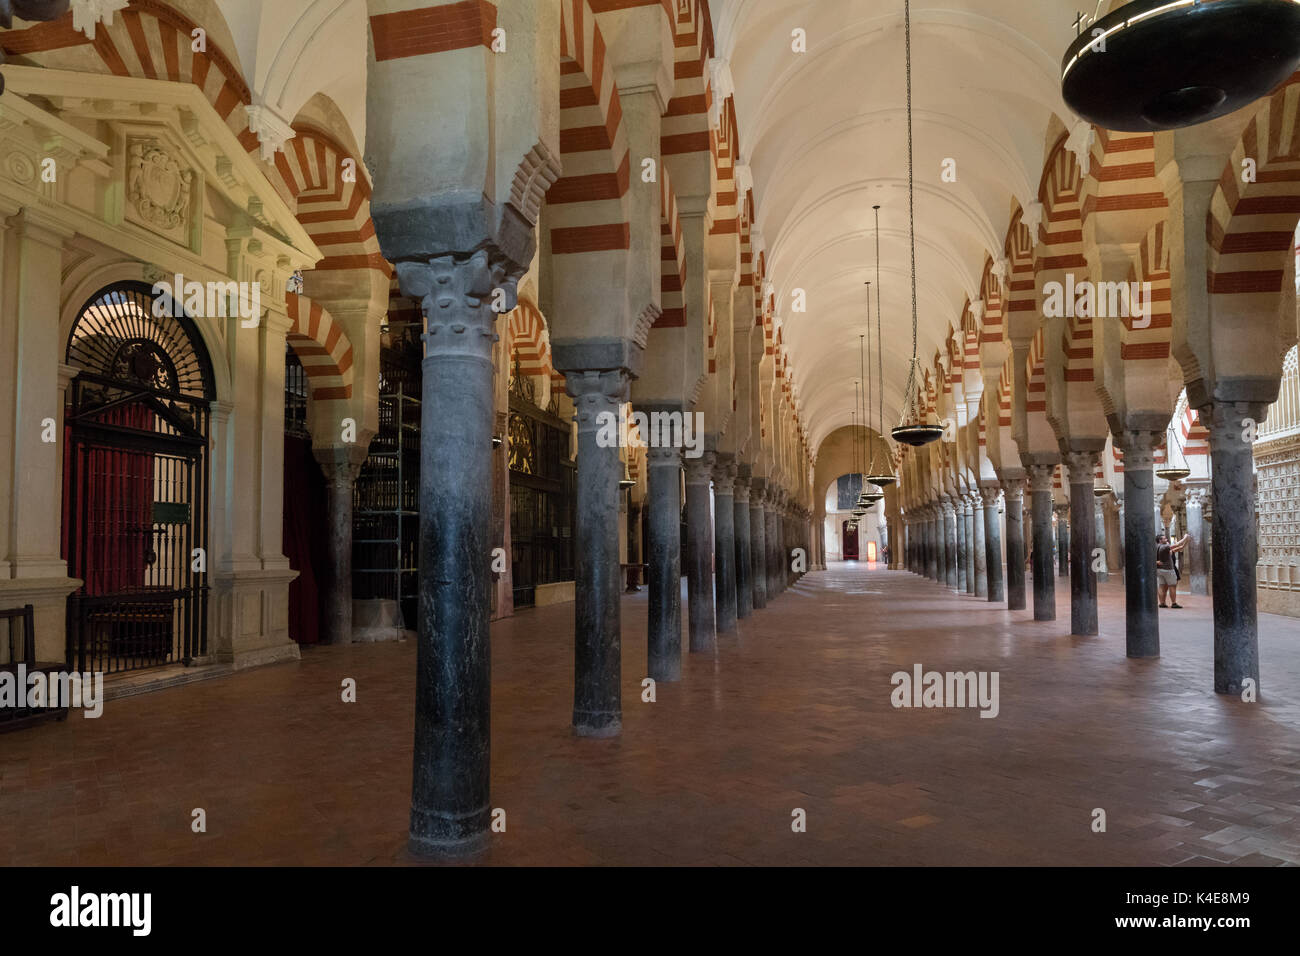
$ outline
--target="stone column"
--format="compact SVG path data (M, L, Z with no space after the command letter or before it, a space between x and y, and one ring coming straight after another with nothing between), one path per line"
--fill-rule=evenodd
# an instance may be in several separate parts
M1154 519L1154 448L1164 435L1160 431L1126 431L1123 436L1124 466L1125 524L1126 655L1131 658L1158 657L1160 652L1158 612L1157 608L1156 549Z
M995 487L992 491L993 526L991 535L987 518L988 500L987 492L991 489L983 489L972 492L970 506L973 528L973 552L974 586L969 593L992 600L1002 600L1001 593L996 599L990 596L991 574L995 568L1000 571L1001 554L1000 531L997 521L996 505L998 492ZM996 552L992 549L996 543Z
M681 677L681 456L677 448L652 446L647 449L648 472L647 479L648 527L647 531L648 597L648 676L658 682L678 681Z
M1098 455L1096 450L1072 450L1065 454L1069 475L1071 507L1070 577L1071 583L1071 634L1077 636L1092 636L1098 633L1096 573L1092 569L1095 523L1095 500L1092 492Z
M734 524L735 518L734 486L736 473L734 456L718 454L714 469L714 526L715 542L714 551L715 573L716 627L719 632L732 632L736 629L737 609Z
M1094 572L1096 580L1100 582L1108 580L1109 556L1106 532L1107 504L1105 497L1099 499L1094 496L1094 524L1095 530L1094 549L1100 549L1101 570Z
M943 579L946 560L943 551L943 528L942 509L936 500L929 508L930 518L929 523L929 543L927 565L927 577L937 583Z
M1005 505L1006 529L1006 596L1009 610L1020 610L1026 607L1026 590L1025 569L1026 561L1023 516L1023 495L1025 484L1024 479L1009 479L1002 482ZM993 575L995 566L1001 573L1001 564L991 558L989 566L990 580L990 600L995 600ZM995 512L991 518L993 524L985 527L996 527L997 517ZM990 520L989 513L986 508L986 522Z
M976 555L976 561L982 562L984 567L984 597L992 602L1004 600L1005 594L1002 573L1002 525L997 519L997 485L985 485L979 489L980 497L979 527L983 532L984 544L983 555ZM1009 495L1006 504L1006 524L1011 528L1011 503ZM1021 581L1025 580L1022 572Z
M766 481L762 479L753 479L750 506L751 562L751 576L753 596L753 608L764 609L767 603L767 583L766 564L767 546L764 502L766 494Z
M619 529L619 483L622 467L617 443L598 440L610 415L617 419L620 404L626 401L629 383L628 372L621 370L566 371L566 385L576 407L578 441L574 540L575 570L575 674L573 728L579 736L608 737L621 732L621 653Z
M506 287L512 300L515 285L505 277L506 264L483 250L467 256L444 256L425 262L398 262L397 271L403 294L421 301L425 320L421 418L419 609L415 723L410 845L416 853L446 854L471 851L484 845L489 837L490 677L490 522L492 507L493 348L496 313L492 307L492 289ZM618 533L611 514L610 529Z
M1055 595L1055 567L1052 530L1054 464L1028 464L1032 514L1032 561L1034 621L1052 621L1056 620ZM1063 515L1058 525L1065 525Z
M955 503L951 497L945 497L943 514L945 538L946 572L944 582L949 589L956 590L957 584L956 516Z
M946 540L946 525L944 513L944 505L940 502L936 502L934 513L934 533L935 567L934 582L942 584L946 582L947 557Z
M327 503L326 519L328 539L327 568L322 590L323 602L321 625L321 641L328 644L344 644L352 642L352 594L353 502L355 481L366 456L366 449L358 445L322 448L312 450L325 476Z
M699 458L685 458L686 486L687 533L686 559L687 563L689 652L712 652L716 645L716 630L713 577L713 534L710 511L710 484L715 456L713 452L704 452Z
M1116 510L1116 524L1119 541L1118 546L1117 561L1114 566L1115 570L1122 572L1127 565L1125 557L1126 542L1125 515L1125 498L1122 489L1115 494Z
M779 576L777 572L777 557L780 551L779 525L777 510L777 492L773 488L769 493L764 510L766 552L764 558L764 571L767 595L769 602L775 599L780 592Z
M1057 557L1059 569L1059 576L1064 577L1069 576L1070 560L1070 527L1069 523L1070 507L1069 503L1053 504L1053 509L1057 516Z
M1191 539L1185 552L1187 556L1187 584L1189 593L1202 595L1207 593L1205 550L1205 524L1203 506L1206 496L1206 490L1201 487L1185 488L1187 496L1187 511L1188 529Z
M1244 420L1263 421L1266 405L1243 402L1219 402L1197 409L1209 431L1212 462L1212 538L1215 549L1211 567L1214 619L1214 681L1216 693L1240 695L1244 680L1253 678L1256 695L1260 694L1256 591L1257 531L1252 442L1243 440Z
M747 618L752 614L754 603L752 570L750 514L750 483L749 466L741 465L734 486L734 512L735 568L736 613L738 618Z
M967 535L969 512L969 504L963 496L959 496L954 506L955 514L957 549L957 560L956 587L959 592L968 592L968 581L973 582L973 574L968 573L971 556L970 542Z

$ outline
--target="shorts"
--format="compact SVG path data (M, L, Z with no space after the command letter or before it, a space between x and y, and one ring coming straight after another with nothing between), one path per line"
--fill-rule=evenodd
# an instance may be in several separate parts
M1157 578L1158 582L1161 586L1176 587L1178 582L1178 578L1176 572L1172 570L1157 569Z

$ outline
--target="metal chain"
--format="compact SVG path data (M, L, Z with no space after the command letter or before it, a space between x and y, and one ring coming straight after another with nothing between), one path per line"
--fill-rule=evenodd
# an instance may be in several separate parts
M881 436L883 439L883 340L881 328L880 267L879 204L872 206L875 214L875 229L876 285L877 307L876 313L877 325L878 388L879 392L878 423Z
M915 384L919 399L920 384L915 378L917 355L918 322L917 303L917 283L914 204L914 161L912 99L910 21L910 0L904 0L905 13L906 108L908 132L908 165L909 221L911 268L911 288L913 337L912 346L912 364L909 374L909 399L911 386Z

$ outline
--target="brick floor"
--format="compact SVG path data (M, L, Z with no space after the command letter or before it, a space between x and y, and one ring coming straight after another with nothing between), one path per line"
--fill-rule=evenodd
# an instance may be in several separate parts
M658 686L655 704L639 700L645 660L645 593L624 602L624 734L613 741L571 737L572 604L527 611L493 627L493 805L507 810L507 831L496 835L482 862L506 864L1078 864L1269 865L1300 863L1300 620L1261 614L1262 701L1253 706L1212 693L1212 629L1208 598L1184 597L1185 610L1161 612L1163 658L1135 663L1124 658L1122 585L1117 575L1102 586L1101 636L1082 640L1068 636L1068 588L1058 580L1058 622L1042 623L907 574L839 564L809 576L721 641L715 657L688 656L682 683ZM304 660L108 702L103 718L45 725L0 737L0 864L385 864L405 861L413 715L414 643L304 649ZM982 720L974 709L893 709L890 676L917 663L926 669L999 671L1000 715ZM358 703L339 701L344 676L358 680ZM200 806L207 813L207 833L191 832L191 811ZM1091 832L1094 807L1106 810L1107 832ZM806 810L807 832L791 832L793 809Z

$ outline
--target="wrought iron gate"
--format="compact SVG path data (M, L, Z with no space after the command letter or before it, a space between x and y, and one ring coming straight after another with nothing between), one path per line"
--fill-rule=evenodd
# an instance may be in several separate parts
M150 287L141 283L121 283L100 291L83 309L68 341L66 362L80 370L71 385L65 415L64 553L71 574L85 583L68 601L68 665L82 671L122 672L179 661L187 665L206 653L208 484L209 407L215 395L211 369L196 328L186 315L155 314Z

